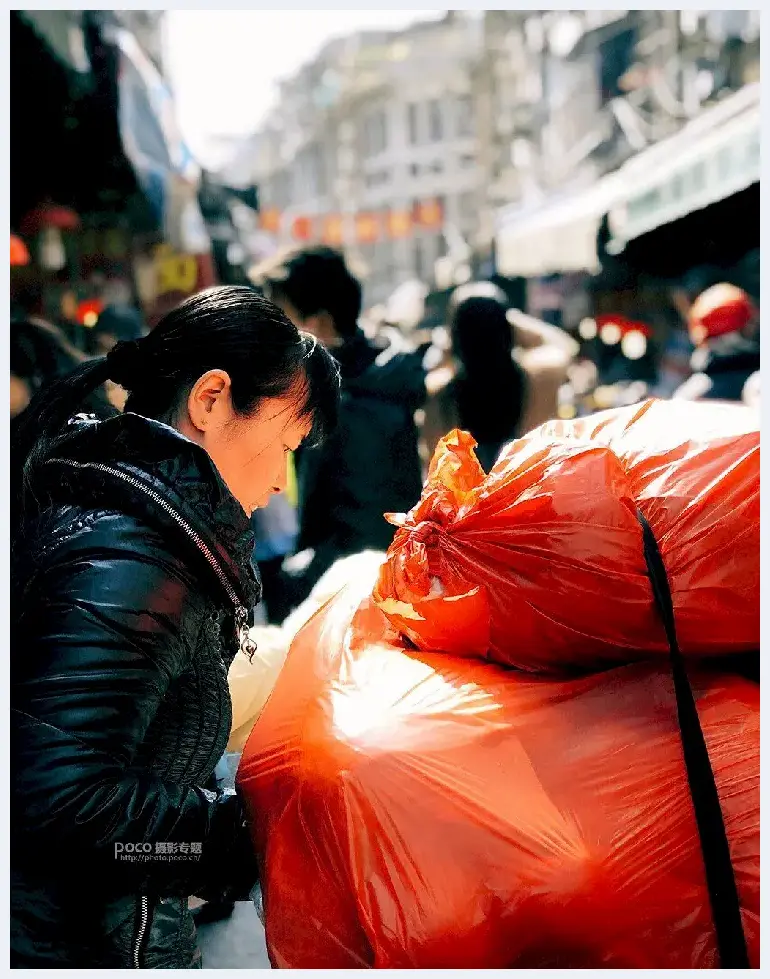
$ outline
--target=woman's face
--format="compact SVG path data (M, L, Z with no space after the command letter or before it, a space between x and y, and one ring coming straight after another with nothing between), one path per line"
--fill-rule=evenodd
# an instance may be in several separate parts
M266 506L271 495L285 491L289 454L297 449L310 432L311 419L298 417L298 408L301 403L301 389L282 397L265 399L253 416L243 417L237 414L232 405L229 377L226 372L214 370L200 378L189 395L185 415L178 424L180 432L205 448L229 489L249 516L257 509Z

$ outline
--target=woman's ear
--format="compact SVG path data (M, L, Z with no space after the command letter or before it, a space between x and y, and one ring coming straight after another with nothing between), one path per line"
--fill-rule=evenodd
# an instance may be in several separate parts
M187 410L190 423L197 432L204 433L214 428L218 428L231 419L233 411L231 392L231 381L228 373L220 369L214 369L207 372L196 381L188 395Z

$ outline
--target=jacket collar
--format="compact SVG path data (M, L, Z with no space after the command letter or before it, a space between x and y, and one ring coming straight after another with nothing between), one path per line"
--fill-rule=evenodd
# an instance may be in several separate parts
M365 333L360 328L356 328L355 332L344 340L341 344L330 351L339 364L342 377L346 380L360 376L376 359L380 351L376 345L368 339Z
M170 513L169 508L178 513L212 552L249 612L259 598L259 587L250 559L254 542L249 517L227 488L208 454L200 447L169 426L136 414L127 413L102 421L82 415L72 419L51 452L50 458L67 460L79 464L101 464L138 480L155 494L154 498L119 477L110 478L110 473L90 468L79 469L80 474L66 477L82 484L84 492L98 493L101 484L108 499L115 501L130 498L150 508L161 521L179 532L179 524ZM45 467L56 471L50 490L56 496L56 479L61 478L61 466Z

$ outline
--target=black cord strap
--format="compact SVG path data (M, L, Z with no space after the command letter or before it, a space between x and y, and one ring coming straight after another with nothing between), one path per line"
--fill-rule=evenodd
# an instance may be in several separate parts
M693 694L677 639L673 605L667 573L655 536L645 517L637 509L637 515L643 531L644 554L657 608L663 622L669 646L680 733L689 786L694 808L716 936L721 968L746 969L750 967L740 908L740 904L718 792Z

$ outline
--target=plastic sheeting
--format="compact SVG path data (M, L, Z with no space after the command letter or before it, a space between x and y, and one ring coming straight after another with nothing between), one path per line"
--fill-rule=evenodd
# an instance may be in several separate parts
M241 752L275 685L286 658L292 640L315 613L349 583L360 578L373 579L385 557L384 552L366 551L339 560L324 574L314 587L310 595L284 622L281 627L269 626L255 626L250 631L250 637L257 646L252 659L240 650L236 654L230 667L228 679L232 703L232 725L227 751Z
M638 511L647 519L658 542L669 576L680 647L689 658L751 652L759 649L759 435L757 413L722 403L649 402L571 422L551 422L511 444L487 478L475 459L471 436L454 431L437 448L422 499L406 517L391 518L400 525L374 595L396 629L421 649L479 657L531 671L586 671L668 654L668 644L655 607L645 562Z
M643 662L569 680L536 677L474 660L408 650L367 595L364 581L340 594L311 620L291 648L277 686L246 746L238 778L252 821L262 874L268 948L275 967L481 968L530 967L705 968L719 965L703 865L682 755L673 688L667 663ZM690 667L691 679L722 806L752 967L759 964L759 686L704 666Z

